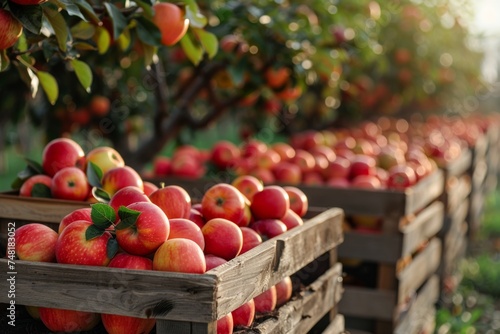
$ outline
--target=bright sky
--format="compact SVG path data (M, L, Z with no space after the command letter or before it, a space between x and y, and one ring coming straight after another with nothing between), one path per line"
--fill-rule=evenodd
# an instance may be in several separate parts
M475 8L475 19L473 24L474 32L479 32L483 33L487 35L496 35L500 36L500 0L473 0L472 2Z

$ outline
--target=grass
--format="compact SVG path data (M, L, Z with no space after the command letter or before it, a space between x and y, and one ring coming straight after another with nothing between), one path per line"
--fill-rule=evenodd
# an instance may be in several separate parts
M498 189L486 198L484 216L479 234L477 239L470 241L468 256L461 263L459 270L463 278L457 290L450 296L448 301L437 310L435 334L500 334L500 189Z

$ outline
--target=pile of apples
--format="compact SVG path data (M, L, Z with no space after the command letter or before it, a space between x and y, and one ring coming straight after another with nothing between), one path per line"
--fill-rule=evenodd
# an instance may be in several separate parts
M159 188L150 182L143 181L140 175L133 169L126 165L121 155L114 149L107 146L97 147L85 154L81 146L73 140L68 138L58 138L51 141L44 147L41 164L30 160L27 168L19 174L19 195L27 197L40 197L79 201L97 202L97 198L102 197L107 201L118 189L128 186L136 186L148 194Z
M203 151L187 145L181 147L170 157L158 157L154 162L154 176L158 177L170 175L184 177L199 178L206 174L207 166L213 166L218 170L230 171L236 175L253 175L267 184L316 185L378 189L403 189L412 186L438 168L456 159L461 153L465 145L464 140L447 130L444 121L420 122L415 121L410 125L406 120L382 118L375 122L367 121L354 128L349 128L320 131L308 131L292 136L288 143L267 144L256 139L251 139L238 146L226 140L217 142L209 152Z
M71 212L61 220L57 232L43 224L33 223L19 227L16 232L16 256L21 260L108 267L202 274L248 251L266 240L303 224L303 217L308 209L308 200L304 193L296 187L265 186L253 176L242 176L229 183L217 183L205 192L199 203L193 203L187 191L176 185L162 186L148 195L140 188L135 186L124 186L116 190L107 203L99 202ZM65 326L72 325L75 331L89 331L101 321L108 333L130 334L149 333L155 325L155 320L108 314L102 314L40 307L30 308L33 315L36 311L44 324L53 332L64 331ZM251 326L256 314L268 313L287 302L292 297L292 281L289 276L217 321L217 333L230 333L239 326Z

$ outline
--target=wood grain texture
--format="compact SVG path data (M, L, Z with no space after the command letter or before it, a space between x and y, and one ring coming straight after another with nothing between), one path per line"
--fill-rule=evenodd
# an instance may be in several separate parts
M345 332L345 320L343 315L339 314L337 314L337 315L333 320L330 325L326 328L325 329L322 334L344 334Z
M343 216L342 209L331 209L309 220L299 228L295 228L279 236L267 241L269 249L257 255L258 247L236 258L232 265L221 265L210 272L218 277L216 296L218 314L219 318L264 291L284 278L290 275L322 255L339 245L343 240L342 224Z
M145 318L149 317L187 321L195 319L207 322L215 318L215 311L214 292L216 284L216 277L212 275L179 274L154 271L142 271L122 269L34 262L24 261L16 261L16 304L62 308L93 312L119 314ZM0 277L0 289L7 291L6 271L3 271ZM7 260L0 259L0 265L7 269ZM1 294L0 302L7 302L7 294Z
M149 317L166 320L209 323L223 316L285 277L290 275L320 256L336 247L343 239L342 226L343 212L339 209L330 209L307 221L303 225L265 242L246 253L203 275L150 271L140 271L123 269L20 261L16 262L16 302L21 305L27 305L63 308L85 311L126 315L145 318ZM0 277L0 288L8 291L5 270ZM0 258L0 264L7 268L7 260ZM0 295L0 302L6 302L7 295Z
M472 154L471 150L467 149L462 151L462 154L455 160L443 168L445 172L445 178L452 176L458 176L466 173L469 169L472 163Z
M59 223L64 216L77 209L90 206L90 203L84 202L64 200L60 200L41 198L37 198L21 197L11 193L2 193L0 196L0 218L41 222L55 223Z
M344 286L344 292L341 300L339 303L339 313L348 316L393 321L396 302L397 298L396 291L383 290L379 290L367 288L350 286Z
M435 303L436 303L439 297L439 278L435 275L429 279L418 293L418 294L406 312L402 315L401 319L394 330L394 334L418 334L423 327L428 323L429 319L428 320L429 313L433 313Z
M411 296L425 283L428 278L437 272L441 259L441 241L437 238L433 238L429 243L427 247L412 260L412 262L397 275L399 282L397 304L401 304Z
M279 308L275 317L271 317L257 326L252 328L248 333L273 334L299 334L306 333L326 314L337 305L342 295L342 269L340 264L338 264L329 270L317 280L302 292L300 297L291 301Z

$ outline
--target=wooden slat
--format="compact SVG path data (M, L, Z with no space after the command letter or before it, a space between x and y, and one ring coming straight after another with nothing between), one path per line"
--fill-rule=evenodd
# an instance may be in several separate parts
M469 169L472 163L472 153L469 149L465 149L462 153L456 160L451 162L449 165L444 167L443 169L445 172L445 178L447 178L451 176L458 176L463 174L467 172Z
M395 334L418 334L423 326L427 323L429 310L433 308L439 297L439 278L435 275L429 279L418 293L416 298L410 306L408 312L402 317L394 331Z
M254 254L252 250L234 259L231 265L221 265L210 272L218 277L218 281L216 294L218 317L225 315L286 277L294 273L312 261L340 244L343 240L342 224L343 216L342 209L331 209L311 219L299 228L292 229L284 234L267 241L273 243L274 247L272 254L267 253L264 255L272 258L264 258L259 254Z
M4 194L0 194L0 218L3 218L15 220L22 220L42 222L55 223L60 222L62 218L71 212L80 208L89 207L90 203L86 202L40 198L21 197L16 195L3 193Z
M466 198L470 195L472 188L469 175L464 175L459 178L456 186L446 191L448 192L447 197L446 208L447 212L454 212L463 202Z
M443 227L439 233L438 232L438 236L443 239L452 231L459 229L460 225L465 221L469 211L469 199L465 199L462 205L459 206L458 209L453 212L447 212L444 217ZM447 246L443 245L443 246L444 249Z
M156 330L155 334L168 334L172 333L179 334L216 334L217 332L216 322L206 323L187 322L167 320L156 320Z
M488 140L487 136L483 135L480 135L472 149L472 165L475 166L482 158L483 160L486 155L486 154L488 146Z
M437 234L441 229L443 225L444 213L444 205L440 202L435 202L424 210L410 223L402 228L402 232L404 236L401 257L413 254L421 244Z
M206 274L202 275L170 273L154 271L145 271L74 265L69 265L23 261L16 261L16 303L23 305L29 305L71 309L92 312L126 315L145 318L150 317L165 319L188 321L195 319L207 322L215 318L214 292L216 284L216 276ZM0 275L0 288L7 292L6 270ZM0 266L7 268L7 260L0 259ZM0 302L8 302L6 294L1 294Z
M437 238L433 238L427 247L413 259L411 263L398 274L398 278L400 283L398 289L398 296L397 303L401 305L405 300L419 289L426 280L436 272L439 266L441 258L441 241Z
M272 334L270 333L283 334L294 333L299 334L306 333L326 314L338 304L342 294L342 266L339 264L329 270L301 293L301 297L291 301L279 308L277 314L248 331L249 333Z
M416 218L408 224L401 228L401 232L393 233L362 233L354 231L345 231L344 238L344 242L339 246L338 251L341 258L359 259L363 260L389 264L394 264L404 256L412 254L418 246L438 233L442 227L444 212L444 205L440 202L435 202L418 214Z
M401 258L402 236L398 234L376 233L362 233L354 231L346 231L344 237L344 242L339 246L338 251L340 258L356 259L393 264L397 262Z
M344 334L345 332L345 320L343 316L339 314L338 314L331 323L323 332L322 334Z
M406 215L414 213L424 208L430 203L439 197L444 191L444 173L438 170L434 173L430 175L425 179L417 183L414 187L410 187L406 192L408 199L406 203L405 214Z
M349 286L345 286L343 295L341 300L339 303L339 313L348 316L393 321L394 315L394 310L397 300L396 291L377 290L368 288Z

